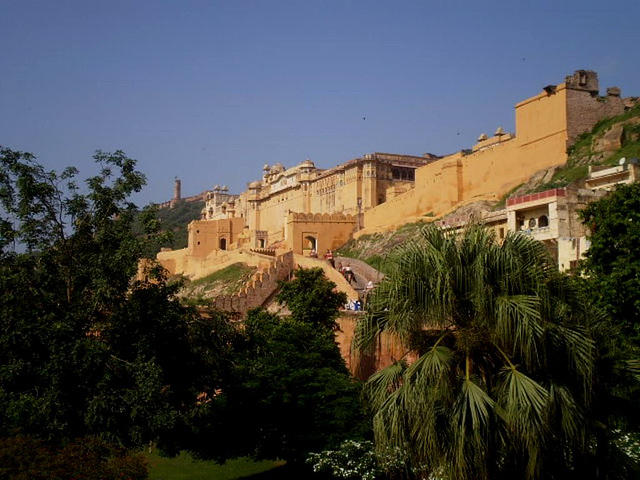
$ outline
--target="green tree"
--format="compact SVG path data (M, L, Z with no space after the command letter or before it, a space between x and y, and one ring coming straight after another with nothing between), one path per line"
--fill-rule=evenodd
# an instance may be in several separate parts
M198 434L192 450L199 455L220 460L246 455L259 459L284 459L291 463L302 465L310 452L336 447L345 439L362 437L367 431L360 403L361 385L351 377L335 341L334 324L342 294L333 290L334 285L317 270L297 270L295 279L282 285L283 291L278 297L286 301L293 315L281 318L262 309L251 310L243 324L243 337L234 345L234 365L216 396L202 407L199 417L194 420L194 428Z
M381 451L396 448L406 452L409 466L417 474L453 479L510 478L593 478L592 463L582 461L595 451L588 418L593 387L596 350L588 329L601 320L580 294L572 278L560 274L539 243L522 234L509 234L500 245L492 233L479 226L470 227L460 235L430 226L424 229L420 239L399 249L390 272L374 291L366 319L358 327L358 343L364 349L383 329L396 335L409 349L419 353L419 358L409 366L403 359L372 377L365 387L373 413L376 444Z
M336 284L328 279L321 268L304 269L300 267L295 272L294 278L289 281L280 281L279 286L280 290L276 297L280 304L286 304L290 311L292 318L303 322L328 328L332 331L335 327L335 321L339 313L338 309L348 301L345 293L336 291Z
M135 169L135 161L121 152L95 154L100 170L99 174L88 179L82 190L77 184L75 168L59 174L44 169L31 154L0 148L0 308L0 435L13 435L18 432L36 435L48 441L63 442L89 434L97 434L117 444L134 447L153 440L172 445L185 426L198 395L210 388L215 389L218 346L212 343L225 319L215 315L203 320L194 310L183 307L175 297L177 285L133 281L145 242L153 238L157 225L150 211L141 216L145 237L132 234L137 208L127 199L144 186L144 176Z
M623 335L640 347L640 250L638 246L640 239L640 184L636 183L619 187L608 196L596 202L591 203L580 213L583 221L590 231L588 237L590 245L581 264L582 270L588 277L592 298L615 319L620 323Z
M633 457L636 463L640 457L640 412L637 407L640 400L640 389L637 381L640 376L640 362L638 358L640 343L640 257L636 247L640 239L640 184L629 184L618 188L605 197L588 205L581 213L582 220L589 229L588 237L590 245L581 266L583 281L588 290L591 302L608 313L608 321L605 328L598 330L597 342L600 354L597 366L599 379L593 407L598 419L599 457L609 459L611 463L623 463L616 449L606 448L613 444L621 448Z

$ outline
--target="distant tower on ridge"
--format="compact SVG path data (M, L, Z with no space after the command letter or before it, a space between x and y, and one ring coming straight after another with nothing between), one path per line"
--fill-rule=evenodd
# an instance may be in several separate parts
M170 208L173 208L176 204L180 202L181 198L181 180L176 177L175 176L174 185L174 190L173 197L170 202Z

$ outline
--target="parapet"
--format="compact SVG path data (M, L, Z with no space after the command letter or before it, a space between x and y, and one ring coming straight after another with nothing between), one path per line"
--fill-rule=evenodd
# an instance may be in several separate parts
M287 223L294 222L323 223L352 223L356 221L354 216L341 213L310 213L290 212L287 219Z
M599 93L599 87L598 76L595 71L587 70L576 70L573 75L565 77L566 88L574 90L584 90L596 95Z

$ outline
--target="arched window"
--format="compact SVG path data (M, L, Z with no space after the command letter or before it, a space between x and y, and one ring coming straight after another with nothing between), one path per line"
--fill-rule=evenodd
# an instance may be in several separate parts
M549 225L548 218L546 215L543 215L538 218L538 226L539 228L546 227Z

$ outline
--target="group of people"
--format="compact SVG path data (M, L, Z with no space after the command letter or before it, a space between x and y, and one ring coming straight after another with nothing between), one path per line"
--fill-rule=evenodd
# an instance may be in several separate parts
M348 263L343 266L342 262L338 262L337 269L349 283L350 286L353 282L357 284L356 275L351 267ZM336 263L333 257L333 250L327 249L324 255L324 259L334 268L336 268ZM370 279L362 293L365 299L374 286L373 282ZM358 299L356 303L351 304L349 310L362 310L362 303ZM318 254L314 248L308 256L317 258Z
M335 261L333 251L329 249L327 249L324 255L325 260L334 268L336 268L350 284L357 283L355 274L349 263L347 263L343 266L341 262L338 262L337 267ZM358 311L363 309L363 303L366 299L368 295L375 286L373 281L369 281L363 290L362 295L362 302L360 299L352 301L345 305L345 309L350 310ZM309 256L317 258L317 254L316 250L312 250Z
M350 284L356 281L355 275L349 264L347 264L343 267L341 262L339 262L337 268L338 270ZM336 266L333 251L329 249L327 249L324 257L330 265L334 268L336 268Z
M362 303L359 299L357 300L351 300L346 304L345 305L345 310L359 311L363 310Z

